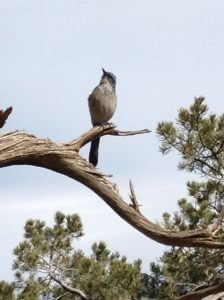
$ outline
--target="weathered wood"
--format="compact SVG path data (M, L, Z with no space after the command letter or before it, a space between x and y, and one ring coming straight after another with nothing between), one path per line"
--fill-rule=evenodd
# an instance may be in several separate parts
M92 190L102 199L122 218L143 234L152 239L158 242L166 245L192 247L220 248L224 248L224 243L218 242L210 229L201 229L189 231L175 232L167 230L158 225L153 223L136 210L129 206L123 199L119 193L118 186L107 179L109 178L100 172L79 155L79 149L94 138L108 134L113 135L119 135L119 131L117 131L113 125L106 125L104 126L97 126L81 136L81 137L69 143L63 144L57 144L48 139L39 139L34 136L21 131L13 132L0 136L0 168L15 165L31 165L46 168L65 175L79 182ZM131 132L123 132L122 135L131 135ZM138 131L136 134L148 132L150 131Z
M212 295L214 295L214 297L209 298L210 300L221 299L216 297L218 293L223 292L224 290L224 282L222 282L218 284L204 289L195 291L187 294L183 296L178 298L178 300L195 300L208 299L207 296ZM220 298L222 296L221 294Z

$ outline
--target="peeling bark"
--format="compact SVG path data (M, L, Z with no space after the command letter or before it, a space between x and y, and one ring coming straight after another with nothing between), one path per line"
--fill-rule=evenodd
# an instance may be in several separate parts
M97 126L85 133L79 138L69 143L61 144L57 144L48 139L39 139L34 136L21 131L17 131L6 134L0 136L0 168L16 165L31 165L46 168L69 177L79 182L92 190L102 199L122 218L146 236L158 242L166 245L190 247L202 247L218 249L224 248L224 243L218 242L216 239L217 227L201 229L189 231L176 232L167 230L158 225L153 223L141 214L138 209L135 209L126 203L119 193L117 185L109 181L108 177L102 173L79 155L79 149L92 140L103 135L126 136L147 133L150 131L146 129L138 131L120 131L116 130L114 125L106 125L104 126Z

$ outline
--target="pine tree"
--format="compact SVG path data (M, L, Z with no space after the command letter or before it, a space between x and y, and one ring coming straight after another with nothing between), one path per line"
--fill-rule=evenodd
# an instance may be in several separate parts
M165 154L169 153L173 149L177 150L181 158L177 168L185 171L195 173L200 176L201 181L192 181L187 183L187 188L190 199L181 199L178 203L179 211L172 216L167 213L163 214L163 225L168 229L177 231L190 230L215 224L222 226L224 197L224 184L223 180L224 172L224 114L218 117L214 114L208 114L208 108L204 103L204 98L201 97L196 99L193 105L188 109L180 109L178 116L176 125L170 122L163 122L158 125L157 132L162 142L160 150ZM223 250L215 250L200 248L187 248L173 247L164 253L158 262L152 263L150 267L151 273L148 282L154 283L154 295L159 299L173 299L178 296L186 294L192 291L214 285L223 280L224 270L223 265L224 255ZM219 230L218 235L219 242L224 240L224 234ZM152 294L152 289L149 288L148 295Z
M92 247L92 253L90 257L86 256L83 251L74 248L79 238L83 237L83 229L81 221L78 215L65 215L58 211L55 216L55 224L51 227L46 226L45 222L38 220L27 220L25 227L24 240L14 249L15 259L13 265L15 272L16 280L12 284L2 283L6 295L12 295L6 299L18 299L25 300L54 299L63 299L67 300L74 299L135 299L141 288L141 261L138 260L133 263L128 263L126 256L121 256L118 252L112 253L108 250L104 242L94 243Z

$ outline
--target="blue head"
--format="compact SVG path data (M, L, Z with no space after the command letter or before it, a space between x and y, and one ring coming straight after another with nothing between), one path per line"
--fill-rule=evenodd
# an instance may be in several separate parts
M113 73L105 71L102 67L102 69L103 73L101 81L104 81L106 79L111 85L114 91L115 91L116 85L116 77Z

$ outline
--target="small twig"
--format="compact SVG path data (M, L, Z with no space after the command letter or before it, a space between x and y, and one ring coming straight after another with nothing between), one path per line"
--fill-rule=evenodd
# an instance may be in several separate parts
M77 272L77 270L73 268L65 268L60 266L55 263L51 265L55 267L58 269L62 270L63 272L72 271Z
M51 279L58 283L60 286L69 292L75 295L78 295L81 299L86 300L88 299L84 292L76 288L74 288L66 284L61 278L57 278L52 272L50 269L49 273L49 277L50 275Z
M218 218L217 222L212 224L207 227L207 230L209 234L213 237L217 237L217 233L222 229L222 224L224 217L224 206L221 210L219 215Z
M128 136L142 134L150 133L151 131L148 129L141 129L143 130L133 131L124 131L114 130L111 132L106 134L108 134L118 136Z
M139 206L142 206L140 205L139 205L137 200L133 184L131 180L129 180L130 189L130 193L132 194L129 195L131 202L132 200L132 203L128 205L130 206L134 209L139 213L140 213Z
M63 297L69 294L69 292L67 292L57 297L56 300L62 299Z
M105 135L122 136L130 136L134 135L150 133L151 131L147 129L140 130L136 131L121 131L114 129L117 127L113 124L106 124L108 125L96 126L94 127L87 132L82 135L77 139L72 141L70 144L66 144L66 146L70 146L78 152L81 148L91 141L97 138Z
M224 207L222 207L222 208L219 215L218 222L219 225L223 225L222 224L224 217Z
M12 107L8 107L4 112L4 110L0 110L0 128L2 128L5 124L6 121L8 117L11 113L12 111Z

